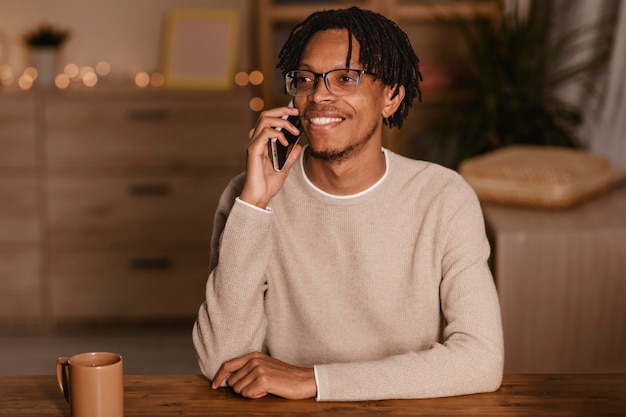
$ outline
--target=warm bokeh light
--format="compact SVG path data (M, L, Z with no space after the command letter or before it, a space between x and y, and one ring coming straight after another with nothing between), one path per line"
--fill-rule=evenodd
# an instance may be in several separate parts
M262 98L258 97L255 97L250 100L249 105L250 109L254 111L261 111L264 107L264 102Z
M96 64L95 73L100 76L105 76L110 74L111 70L111 65L106 61L101 61Z
M72 79L76 78L79 74L79 66L73 63L69 63L64 66L64 71L63 71L68 77Z
M155 72L150 77L150 85L154 87L161 87L164 85L165 81L165 77L161 73Z
M25 90L30 89L33 85L34 80L31 76L26 73L19 77L18 82L18 86L23 89Z
M246 72L242 71L236 74L234 79L235 83L239 86L246 86L249 82L249 76Z
M135 83L138 87L147 87L150 83L150 75L147 73L142 71L136 74L134 79Z
M94 73L95 75L95 69L92 67L87 65L82 67L81 67L79 72L80 74L81 79L84 79L85 75L89 73Z
M65 73L56 76L55 81L55 85L57 88L64 89L69 87L71 80L69 75Z
M249 75L249 79L250 83L254 85L258 85L262 84L264 80L264 76L262 72L257 70L253 70Z
M90 72L85 72L82 76L82 80L84 85L88 87L92 87L95 86L98 80L98 77L96 73L92 71L88 71Z
M3 65L1 66L0 67L0 84L3 85L10 85L13 81L14 77L12 69L7 65Z
M23 74L29 76L32 80L32 81L36 80L38 76L38 72L36 68L34 67L30 66L26 68L25 69L23 73Z

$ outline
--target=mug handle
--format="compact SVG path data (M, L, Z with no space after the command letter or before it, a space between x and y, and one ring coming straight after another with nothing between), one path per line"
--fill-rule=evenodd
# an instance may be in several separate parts
M57 380L60 391L63 395L67 402L69 403L69 381L67 375L67 367L69 359L68 357L58 357L56 364L56 372Z

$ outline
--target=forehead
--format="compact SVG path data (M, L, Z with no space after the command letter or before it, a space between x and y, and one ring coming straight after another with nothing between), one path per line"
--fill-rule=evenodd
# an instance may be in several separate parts
M299 66L324 71L335 68L345 68L346 66L352 68L360 68L359 57L360 48L357 40L353 36L351 42L351 52L347 29L330 29L317 32L310 37L304 48L300 58Z

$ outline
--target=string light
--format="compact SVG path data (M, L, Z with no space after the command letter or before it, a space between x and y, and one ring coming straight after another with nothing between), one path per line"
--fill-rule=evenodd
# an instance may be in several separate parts
M241 71L237 73L236 72L234 80L236 84L237 85L242 87L247 85L249 82L249 74L243 71Z
M259 97L255 97L250 100L249 105L250 109L257 112L262 110L263 109L265 105L263 99Z
M18 80L18 86L23 89L26 90L30 89L33 86L34 80L31 75L25 73L20 76Z
M55 79L55 85L57 88L62 89L68 88L71 82L71 79L68 74L64 73L57 75Z
M73 63L69 63L64 66L64 70L63 72L71 79L77 79L77 78L79 74L79 66Z
M95 86L98 80L98 77L96 73L92 71L88 71L83 74L82 79L84 85L88 87L92 87Z
M150 76L147 72L141 71L136 74L134 78L134 81L137 86L142 88L147 87L150 83Z
M60 89L64 89L68 88L75 82L80 83L87 87L94 87L99 81L101 77L105 77L111 73L111 64L105 60L101 60L93 67L89 65L80 66L71 62L64 65L62 72L56 75L54 79L54 85ZM144 88L150 86L157 88L164 86L166 81L164 75L158 72L150 73L143 71L138 71L132 79L134 83L137 87ZM249 73L244 71L237 72L234 77L235 84L239 86L244 87L250 84L255 85L259 85L265 80L262 71L254 70ZM17 83L21 89L29 89L33 87L39 75L37 69L32 66L25 68ZM7 86L14 82L14 75L9 65L0 65L0 85ZM264 108L265 104L262 98L258 97L254 97L249 102L249 107L254 111L260 111Z
M101 61L96 64L96 66L95 71L97 75L102 76L106 76L110 74L111 70L111 65L106 61Z
M33 82L37 79L38 75L38 72L36 68L31 66L28 66L30 67L25 68L23 74L29 77L30 77Z
M250 84L257 85L257 86L263 83L264 79L264 76L262 72L257 70L253 70L249 75Z
M160 73L156 72L150 75L150 85L154 87L162 87L165 83L165 77Z

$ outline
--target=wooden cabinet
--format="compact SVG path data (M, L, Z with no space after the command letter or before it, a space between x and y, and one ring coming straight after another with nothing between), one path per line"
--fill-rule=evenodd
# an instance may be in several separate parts
M31 246L24 247L19 245L11 245L1 244L0 249L0 323L21 324L38 322L42 315L42 290L40 272L40 261L41 255L37 247Z
M88 95L59 95L47 99L45 119L46 125L46 167L51 173L75 171L94 173L101 172L139 173L144 172L194 172L238 168L242 166L242 151L247 143L248 131L253 127L248 107L249 96L241 91L237 94L176 94L163 92L159 94L106 94L96 99Z
M48 200L48 225L51 244L59 244L76 241L91 242L107 241L120 242L143 240L152 242L191 241L206 241L210 239L212 223L207 220L215 211L219 196L236 170L227 168L223 172L202 176L159 176L79 178L73 177L52 178L47 182Z
M55 322L82 321L125 321L193 319L204 297L204 287L208 273L208 245L202 242L167 244L152 244L148 242L138 242L130 244L88 245L72 247L54 247L50 253L50 306Z
M5 244L14 243L23 243L35 244L39 241L40 235L39 202L40 198L38 190L38 182L36 178L17 176L5 175L0 177L0 242Z
M223 93L147 90L56 91L6 94L0 95L0 119L10 121L0 128L0 211L0 323L35 322L47 324L102 321L185 320L192 319L204 297L204 286L207 279L213 218L219 196L231 178L243 170L249 130L253 127L252 115L248 108L249 90L242 88Z
M16 94L6 93L0 101L0 322L9 321L13 323L23 323L36 320L41 316L42 301L41 297L42 283L40 271L41 265L40 249L42 224L40 217L41 202L37 163L38 158L37 133L35 121L37 110L35 97L30 94Z
M33 94L5 93L0 101L0 175L22 175L35 173L37 164L37 155L36 126L35 122L37 102Z

